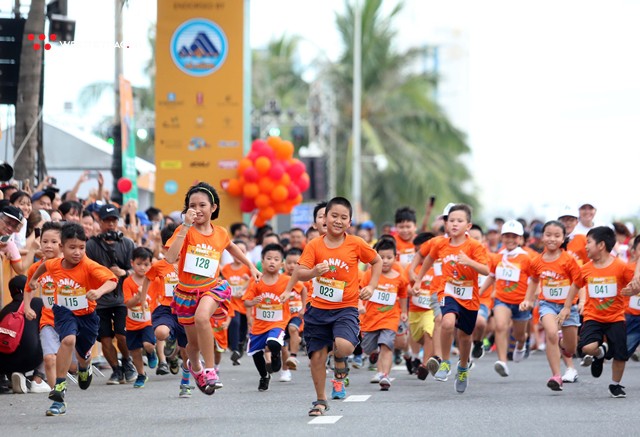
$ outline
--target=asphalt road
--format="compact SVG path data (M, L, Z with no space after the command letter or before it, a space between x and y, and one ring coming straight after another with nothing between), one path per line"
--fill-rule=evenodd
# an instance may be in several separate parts
M467 392L459 396L454 390L452 377L444 383L433 380L420 381L408 374L404 366L396 366L391 376L395 378L389 392L381 392L377 384L368 383L373 373L365 369L351 370L348 401L330 401L331 409L321 420L331 423L315 423L307 414L314 396L307 360L302 357L300 369L293 373L293 382L282 383L275 374L268 392L257 392L258 375L250 358L244 357L241 366L232 367L226 354L221 365L221 377L225 387L212 396L206 396L195 389L191 399L178 399L178 375L157 376L150 370L150 380L143 389L134 389L132 385L108 386L105 378L95 376L91 387L86 392L71 384L67 394L68 412L63 417L46 417L44 413L50 403L44 394L0 395L0 428L3 436L65 436L94 434L103 436L138 435L170 436L241 435L281 436L316 435L394 435L414 436L432 434L476 436L489 435L527 436L536 435L638 435L636 416L640 407L640 363L629 361L622 384L627 387L627 399L610 399L607 389L610 379L610 364L606 363L602 378L592 379L588 368L579 368L579 382L566 385L563 392L552 392L545 386L550 373L544 353L535 353L519 364L510 363L511 376L502 379L493 369L495 354L486 354L472 371Z

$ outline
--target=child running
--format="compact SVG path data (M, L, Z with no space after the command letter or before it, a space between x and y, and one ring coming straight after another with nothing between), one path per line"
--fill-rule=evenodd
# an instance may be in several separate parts
M152 326L150 307L151 299L147 293L147 289L142 286L146 275L151 267L153 254L148 248L138 247L133 250L131 264L134 273L127 277L123 284L123 292L124 302L127 308L126 333L127 347L131 353L134 365L137 372L137 377L133 384L133 388L142 388L148 380L144 367L142 356L143 348L147 357L149 368L154 369L158 364L158 359L155 349L156 340Z
M39 278L45 274L50 277L56 288L53 307L54 325L60 339L60 345L56 359L56 378L54 387L48 397L54 402L46 412L46 416L60 416L66 413L65 397L67 386L66 376L72 360L72 356L75 349L79 366L78 371L78 384L81 390L87 390L92 381L91 350L97 338L99 323L99 318L95 312L96 300L115 289L117 284L117 278L110 270L86 257L85 251L87 239L82 226L76 223L67 223L62 227L61 240L63 258L55 258L46 261L37 268L31 279L30 287L33 291L40 287ZM30 320L34 320L37 314L29 307L30 293L25 293L25 317Z
M311 363L311 372L316 393L316 399L309 413L310 417L322 415L329 409L325 390L326 376L325 367L329 349L334 351L334 374L332 399L344 399L346 395L344 381L348 374L347 358L354 350L359 341L358 298L368 300L377 286L382 269L380 256L363 239L346 233L351 224L352 214L351 204L346 198L337 197L330 200L326 207L326 234L309 242L305 248L292 278L282 296L283 301L290 299L292 287L298 280L307 281L313 278L313 297L304 315L304 336ZM372 270L369 285L359 290L358 281L358 261L371 264Z
M524 231L522 224L515 220L509 220L503 224L501 231L501 239L503 246L499 253L497 258L491 258L490 265L490 274L480 290L480 295L495 284L495 294L493 311L495 342L498 359L494 365L494 369L500 376L505 377L509 376L509 370L507 364L508 340L510 331L516 341L513 353L513 360L516 364L524 359L526 348L525 344L528 322L531 318L531 309L521 310L519 306L525 298L530 272L531 258L520 246L520 241Z
M450 355L456 328L458 329L459 362L455 379L455 390L459 393L464 393L468 384L468 369L473 332L479 307L478 274L489 275L486 248L479 242L469 237L467 233L471 225L471 208L465 204L456 204L449 209L446 226L448 237L429 240L432 245L431 250L424 260L421 270L416 276L421 279L437 259L442 259L442 275L444 283L444 290L441 302L442 319L441 332L442 361L434 377L439 381L446 381L450 372ZM421 287L417 281L414 285L414 292Z
M584 322L581 329L578 347L581 352L593 356L591 367L591 375L596 378L601 376L605 359L613 359L612 370L612 380L609 386L609 394L616 398L626 398L626 393L621 383L626 361L628 360L625 321L625 310L628 300L621 292L633 278L634 272L631 267L618 258L614 258L610 254L616 242L615 232L606 225L590 229L587 234L587 253L591 261L582 267L578 278L571 287L563 308L558 317L560 325L570 317L574 300L580 288L586 287L587 291L584 309Z
M540 318L545 333L546 343L546 354L552 374L546 385L553 391L563 391L563 378L560 374L560 366L561 350L568 364L567 372L571 369L577 373L573 365L573 356L577 344L580 319L577 294L571 304L570 316L561 325L562 342L560 346L558 327L558 317L569 294L570 286L577 281L580 273L580 268L575 258L563 248L566 237L565 226L559 221L548 221L543 227L543 243L545 248L543 254L532 261L530 281L525 299L520 305L521 311L527 311L533 309L535 298L535 293L541 283L541 289L538 299Z
M365 313L361 316L362 346L363 352L371 356L375 351L379 353L377 361L377 373L370 382L379 383L381 391L388 391L391 385L389 376L392 366L394 346L397 328L400 321L407 322L407 293L408 281L406 277L393 268L397 256L395 241L387 239L380 239L375 247L382 261L382 272L379 282L372 295L365 303ZM362 281L363 286L368 285L372 274L368 269Z
M280 274L284 257L284 250L279 244L269 244L262 249L262 260L263 276L259 282L252 282L243 297L247 308L255 308L253 314L254 320L252 325L249 339L247 355L252 356L260 377L258 391L265 391L269 389L270 374L281 370L281 350L284 343L284 331L290 318L288 300L281 299L281 291L285 288L290 276ZM268 367L264 354L266 348L271 352L271 363Z
M261 274L238 247L230 241L229 236L225 228L210 223L219 217L220 209L220 199L214 188L205 182L200 182L189 189L185 197L184 210L184 223L178 227L168 243L169 249L165 260L170 263L178 262L179 282L174 291L172 309L185 329L188 341L187 348L188 361L187 366L199 389L207 395L212 395L221 385L214 367L214 342L209 318L226 318L231 290L227 281L219 279L219 265L222 253L225 249L249 267L254 278L258 280ZM200 360L200 353L204 359L204 368Z

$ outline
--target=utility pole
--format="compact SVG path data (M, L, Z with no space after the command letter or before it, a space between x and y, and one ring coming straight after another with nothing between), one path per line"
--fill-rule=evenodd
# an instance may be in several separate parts
M353 89L353 117L352 121L353 149L352 164L353 168L352 177L352 200L355 209L354 217L355 221L360 221L362 211L361 180L361 87L362 33L362 12L359 0L354 5L355 18L354 23L354 30Z
M112 165L111 169L113 178L113 185L111 191L111 198L118 203L122 203L122 195L118 192L117 183L122 176L122 141L120 111L120 77L123 73L123 51L116 46L114 49L115 55L114 88L114 121L112 125L113 132L111 134L114 139L113 150ZM115 6L115 40L119 43L123 41L123 18L122 13L125 0L114 0Z

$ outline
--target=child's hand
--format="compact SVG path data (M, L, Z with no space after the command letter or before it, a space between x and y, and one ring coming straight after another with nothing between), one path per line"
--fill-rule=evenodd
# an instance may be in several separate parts
M286 302L292 298L292 293L291 291L287 291L285 290L280 296L280 301L282 302Z
M367 285L360 290L359 298L363 300L369 300L373 293L374 289L369 285Z
M358 309L359 314L365 314L366 312L366 307L362 305L360 305L359 304Z
M192 225L197 215L197 214L196 210L189 208L185 214L184 219L184 224L188 226Z
M519 308L520 311L528 311L532 309L533 307L533 303L527 300L524 300L524 301L520 303Z
M406 312L402 312L401 315L401 320L402 322L406 322L408 319L408 314Z
M325 259L322 263L317 264L314 268L315 272L315 276L321 276L325 273L329 272L330 269L329 264Z
M457 262L465 266L469 266L472 260L471 259L467 254L462 251L460 251L459 255L458 253L458 258Z
M33 309L29 307L24 309L25 313L25 318L28 320L35 320L37 317L37 315Z
M637 294L638 293L629 286L632 284L630 284L621 290L621 295L628 296L632 296Z
M261 272L254 266L252 266L251 271L252 277L256 280L254 281L259 282L262 276L262 272Z
M94 301L98 299L103 295L96 290L89 290L86 295L87 299Z
M557 322L559 327L561 327L570 314L570 309L568 309L565 307L564 306L557 317Z

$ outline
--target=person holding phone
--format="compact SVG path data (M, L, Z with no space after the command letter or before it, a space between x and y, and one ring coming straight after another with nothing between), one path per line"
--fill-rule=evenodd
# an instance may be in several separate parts
M24 217L22 211L17 207L9 205L0 210L0 252L3 252L8 258L15 273L20 274L24 273L22 266L22 258L18 248L12 237L15 233L19 232L22 226Z

